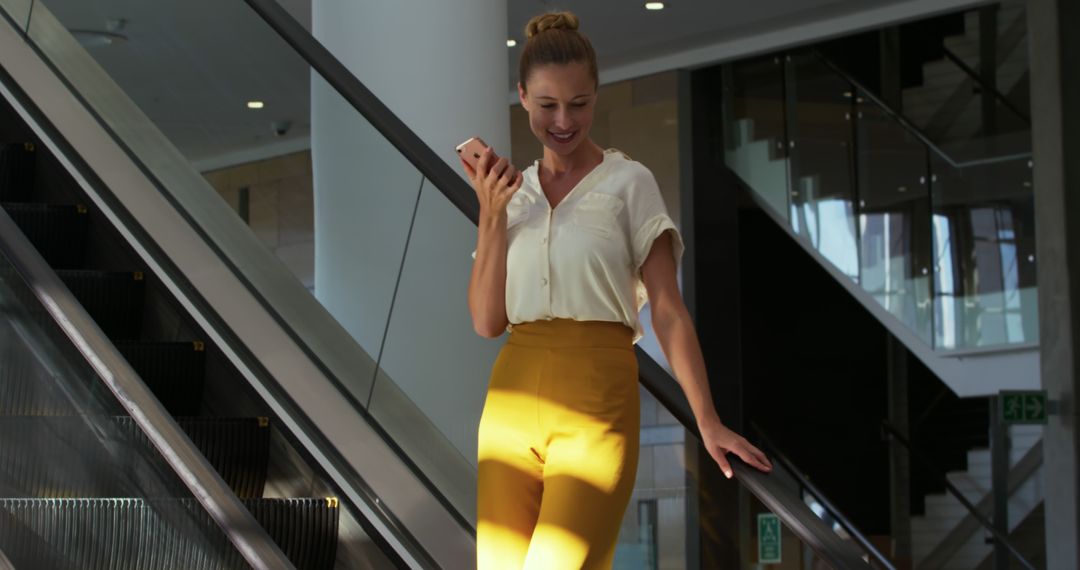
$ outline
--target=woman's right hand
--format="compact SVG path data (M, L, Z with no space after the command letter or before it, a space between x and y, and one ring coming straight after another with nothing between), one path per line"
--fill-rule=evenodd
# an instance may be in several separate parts
M480 218L500 217L505 218L506 214L506 207L517 190L522 186L523 176L504 156L493 162L494 154L491 147L487 147L481 155L474 170L466 161L462 160L462 164L477 195L480 205Z

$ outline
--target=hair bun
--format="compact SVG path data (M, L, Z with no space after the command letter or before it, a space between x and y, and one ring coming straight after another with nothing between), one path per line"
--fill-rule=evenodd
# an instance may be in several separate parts
M537 34L549 30L577 30L579 26L579 21L576 15L569 11L548 13L533 17L526 26L525 33L527 38L531 38Z

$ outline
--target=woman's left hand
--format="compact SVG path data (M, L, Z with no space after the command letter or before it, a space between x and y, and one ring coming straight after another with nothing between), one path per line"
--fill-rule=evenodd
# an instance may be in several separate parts
M746 440L745 438L731 430L717 420L706 425L699 425L704 445L728 479L733 478L733 471L726 457L727 452L732 452L748 464L764 472L771 472L772 466L765 454Z

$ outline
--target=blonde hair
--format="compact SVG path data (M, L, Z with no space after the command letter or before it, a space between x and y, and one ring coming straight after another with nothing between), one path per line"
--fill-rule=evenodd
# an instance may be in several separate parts
M580 21L573 13L566 11L541 14L530 19L525 28L527 40L520 57L519 66L519 80L524 87L534 67L551 64L563 65L573 63L585 63L595 85L598 85L598 68L595 52L588 38L578 30Z

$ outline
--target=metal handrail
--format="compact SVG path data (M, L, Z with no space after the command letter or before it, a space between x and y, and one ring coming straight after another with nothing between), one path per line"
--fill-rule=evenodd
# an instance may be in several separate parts
M750 422L750 426L758 435L763 445L773 457L774 461L783 465L787 472L793 476L802 488L810 492L831 516L836 519L849 535L873 558L883 567L892 570L896 570L895 564L886 557L827 497L779 448L762 428L755 422Z
M288 12L276 0L243 0L326 81L388 141L442 193L475 224L479 218L479 203L474 192L465 180L452 169L390 109L381 101L347 68Z
M840 569L857 568L863 569L869 567L859 551L852 543L843 540L809 508L801 498L774 478L744 463L732 453L728 458L736 480L783 521L786 526L805 544L832 567ZM637 347L636 352L638 360L640 381L649 391L682 425L700 445L701 439L694 416L688 401L675 379L641 348Z
M6 212L0 209L0 250L20 277L25 281L46 312L79 352L190 491L250 565L258 569L288 569L294 566L193 443L34 247Z
M992 158L967 161L957 161L933 141L916 125L900 112L875 94L861 82L818 50L811 47L810 52L823 64L856 88L859 92L859 96L872 102L898 123L914 137L924 144L928 149L954 168L963 168L972 166L1014 161L1032 156L1030 152L1018 153Z
M980 75L958 56L947 47L943 46L943 52L946 57L980 86L980 88L990 93L1007 108L1020 118L1030 127L1031 122L1030 117L1024 113L1010 101L994 86L988 84Z
M959 489L949 481L944 471L934 463L919 450L915 448L905 435L895 426L887 420L882 420L882 427L895 439L899 442L929 471L942 479L948 492L953 495L970 514L974 518L985 528L992 533L995 539L1005 546L1010 553L1028 570L1035 570L1035 566L1024 557L1010 540L1006 534L995 528L992 522L980 513L975 505L965 497Z

